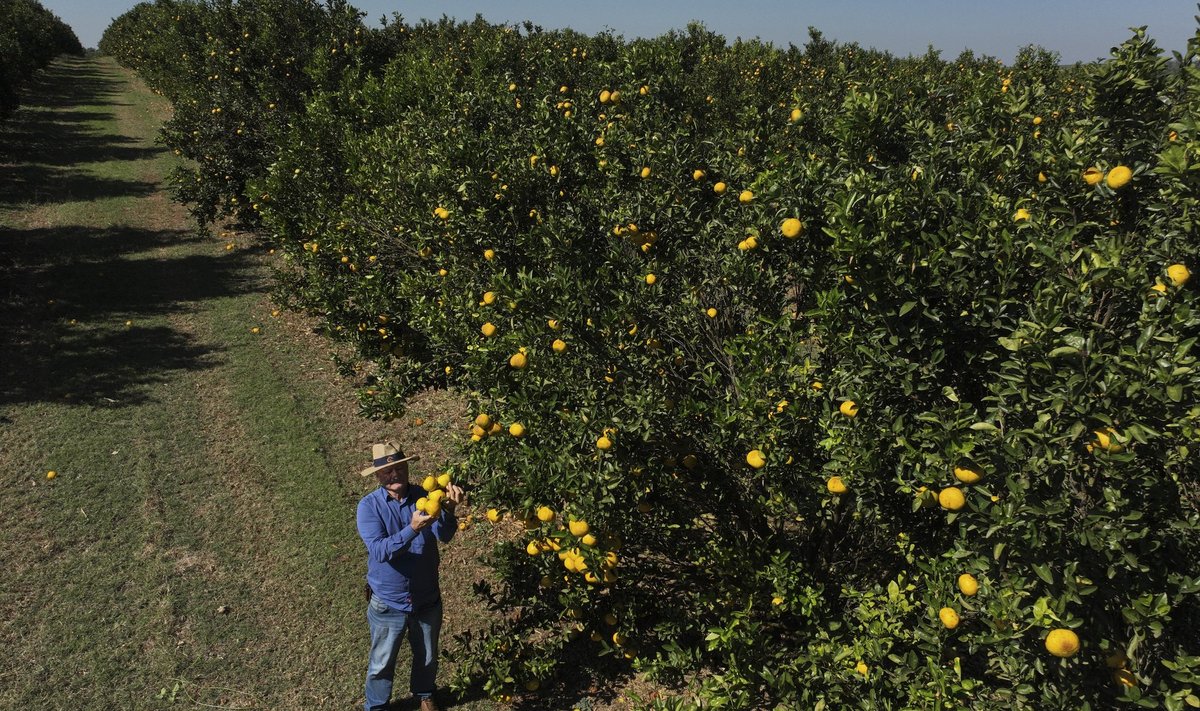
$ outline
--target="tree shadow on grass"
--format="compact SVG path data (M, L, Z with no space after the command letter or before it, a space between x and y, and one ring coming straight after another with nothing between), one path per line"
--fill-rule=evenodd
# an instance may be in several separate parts
M150 182L92 175L84 164L153 159L166 151L160 146L147 146L137 138L111 134L106 124L112 117L110 98L120 95L123 84L112 77L79 69L77 62L60 60L39 74L26 91L25 105L0 126L0 209L30 204L43 204L113 197L144 196L153 193L159 186Z
M61 57L34 75L22 91L22 106L43 106L67 108L82 105L103 103L109 106L115 103L107 97L120 97L122 83L110 74L96 69L97 65L94 59L67 57Z
M146 182L94 177L82 171L71 169L48 168L40 166L23 165L19 166L0 166L0 208L14 208L25 205L37 205L83 201L122 197L145 197L158 191L158 185Z
M164 316L189 314L206 301L260 290L256 267L249 252L233 252L220 255L172 254L177 246L206 238L198 233L176 230L155 231L127 227L97 228L72 227L23 230L0 229L0 369L0 407L37 402L79 402L101 407L122 407L147 402L153 386L169 381L180 371L211 369L221 363L221 349L199 341L186 329L162 322Z

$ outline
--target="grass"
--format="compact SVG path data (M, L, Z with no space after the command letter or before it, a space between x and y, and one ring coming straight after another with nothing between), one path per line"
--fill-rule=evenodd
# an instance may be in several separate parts
M366 558L353 521L356 502L372 485L358 476L373 442L389 437L423 456L418 475L455 456L466 412L454 394L430 391L412 399L404 422L363 421L328 357L329 347L298 314L274 314L268 299L271 258L249 238L202 232L165 194L163 180L177 159L154 141L170 106L105 57L60 60L37 77L21 110L0 129L0 426L0 505L7 518L0 545L6 571L0 593L0 707L62 709L345 709L361 707L367 635L361 591ZM470 588L484 573L480 560L499 534L486 526L471 526L443 552L442 585L447 610L442 646L488 617ZM609 708L614 689L552 693L528 705L546 709ZM469 698L446 708L494 709L487 699Z

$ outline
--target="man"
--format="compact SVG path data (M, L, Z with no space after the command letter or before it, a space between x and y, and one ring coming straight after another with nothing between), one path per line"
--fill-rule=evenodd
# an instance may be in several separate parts
M365 709L371 711L388 708L399 648L406 631L412 651L411 692L420 702L420 711L438 711L433 699L438 661L438 637L443 616L438 577L438 542L449 543L457 529L455 508L463 499L463 490L454 484L447 485L437 517L416 509L416 501L426 493L420 487L410 486L408 462L416 460L418 456L407 456L392 442L372 446L373 464L362 471L362 476L373 475L381 486L360 499L357 510L357 529L368 551L367 581L370 592L367 613L371 636L371 647L365 689Z

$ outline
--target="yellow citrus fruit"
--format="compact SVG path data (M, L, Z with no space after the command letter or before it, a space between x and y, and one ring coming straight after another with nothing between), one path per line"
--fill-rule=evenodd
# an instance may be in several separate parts
M487 322L481 326L481 333L486 337L491 337L496 332L496 328L491 322Z
M1050 631L1045 640L1045 646L1048 652L1055 656L1063 658L1068 658L1073 656L1079 651L1080 641L1077 635L1074 631L1068 629L1058 628Z
M526 550L527 554L531 556L535 556L539 555L542 551L540 547L535 541L531 541L526 545Z
M739 202L743 204L748 204L754 200L754 194L749 190L743 190L739 195Z
M422 481L421 487L427 492L431 492L438 489L438 484L435 476L429 475Z
M653 273L650 273L645 276L645 284L652 285L656 282L657 278Z
M953 608L947 607L942 607L939 611L938 616L944 626L949 629L953 629L958 626L960 619L958 614Z
M511 356L509 360L509 363L512 368L519 369L523 369L527 364L527 358L525 354L522 353L518 353Z
M483 303L489 305L494 303L496 296L494 292L489 291L484 293L482 299Z
M761 451L757 449L755 449L748 452L745 459L748 465L755 469L760 469L764 467L766 463L765 457Z
M445 208L440 206L435 209L434 213L437 217L443 220L448 219L449 215L449 211Z
M594 546L598 542L594 534L588 533L581 536L581 542L585 545L590 547Z
M610 91L606 90L602 90L599 94L599 99L600 103L604 104L609 102L611 97Z
M541 506L536 513L538 519L543 522L549 522L555 519L555 512L549 506Z
M855 417L858 411L858 407L854 400L846 400L838 407L841 414L847 417Z
M639 174L641 178L648 178L651 174L651 169L648 167L643 167Z
M521 423L517 422L518 423L512 423L509 428L509 432L511 436L518 438L522 437L526 431L525 427Z
M1190 279L1190 272L1186 266L1182 264L1173 264L1167 268L1167 276L1174 286L1179 287L1183 286Z
M424 512L426 512L427 508L429 504L429 500L425 497L420 497L417 501L415 505L417 510Z
M490 249L486 249L483 254L484 258L490 262L495 256L494 250Z
M1044 173L1045 172L1039 172L1037 177L1037 181L1040 183L1045 183L1048 179Z
M727 189L726 183L722 182L717 182L713 188L714 192L719 195L724 193Z
M1103 172L1099 169L1093 166L1084 170L1082 176L1084 180L1089 186L1093 186L1099 183L1103 178Z
M57 474L57 472L53 470L51 470L47 472L46 477L48 479L52 479L56 478Z
M1123 165L1119 165L1109 171L1105 179L1105 181L1109 188L1116 190L1124 186L1130 182L1132 175L1131 169Z
M1112 674L1112 678L1116 684L1127 687L1136 687L1136 679L1132 673L1126 669L1115 669Z
M627 641L627 637L619 632L615 632L612 637L613 643L617 646L623 646Z
M717 309L709 307L706 311L706 315L710 318L715 318L718 312Z
M789 239L793 239L800 235L803 228L803 224L798 218L786 218L781 225L781 231L784 236Z
M1035 125L1040 125L1042 122L1042 118L1039 116L1035 116L1032 122L1034 126Z
M586 535L589 531L589 526L587 521L571 519L568 524L568 528L572 535L579 537Z
M482 413L475 418L474 423L477 426L481 428L487 428L491 426L492 421L489 415Z
M705 177L705 170L697 169L693 171L692 177L694 181L698 181Z
M486 517L490 522L495 523L501 520L502 514L498 510L493 508L494 509L489 509L486 513Z
M855 667L855 671L860 674L866 676L869 674L869 667L861 660L857 662Z
M982 479L982 472L975 467L967 466L956 466L953 471L955 478L959 481L968 484L972 484L976 483Z
M831 476L827 482L827 488L829 492L838 495L845 494L848 490L840 476Z
M566 350L567 346L566 342L560 339L556 339L552 344L552 348L555 352L560 353L564 352Z
M964 595L970 597L975 596L978 591L978 582L976 578L970 574L964 573L959 576L957 580L957 584L960 591Z
M1023 221L1027 221L1031 218L1031 213L1025 208L1020 208L1014 213L1013 220L1015 222Z
M607 450L611 448L613 443L608 437L603 435L597 439L596 443L596 447L601 450Z
M613 90L610 95L610 101L614 104L619 103L621 98L621 92L618 90Z
M443 473L437 477L437 482L440 487L444 488L450 485L452 479L451 474L447 473Z
M789 119L792 123L799 121L802 116L802 112L799 108L795 108L791 110L789 115Z
M961 510L965 504L965 497L961 489L957 487L949 487L942 490L938 495L939 504L944 508L953 511Z
M1107 667L1114 669L1122 669L1128 664L1128 657L1122 649L1107 656L1105 661Z

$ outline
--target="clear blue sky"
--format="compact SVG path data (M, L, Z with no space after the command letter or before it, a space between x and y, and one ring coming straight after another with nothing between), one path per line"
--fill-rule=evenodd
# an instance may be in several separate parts
M1107 56L1110 48L1130 36L1129 27L1147 25L1149 33L1163 49L1184 51L1187 39L1196 33L1197 0L843 0L721 0L618 0L579 2L568 0L528 0L508 2L478 0L352 0L352 4L367 13L367 24L376 25L380 17L397 11L409 22L446 15L467 20L481 13L488 21L512 23L530 20L548 29L569 27L590 34L607 28L627 38L655 36L697 20L729 39L757 37L780 46L804 43L809 25L819 28L827 38L890 51L896 55L921 54L931 44L949 60L966 48L1009 62L1024 45L1036 44L1059 53L1064 62L1089 61ZM41 0L44 5L71 25L85 46L95 47L108 22L137 3L127 0Z

